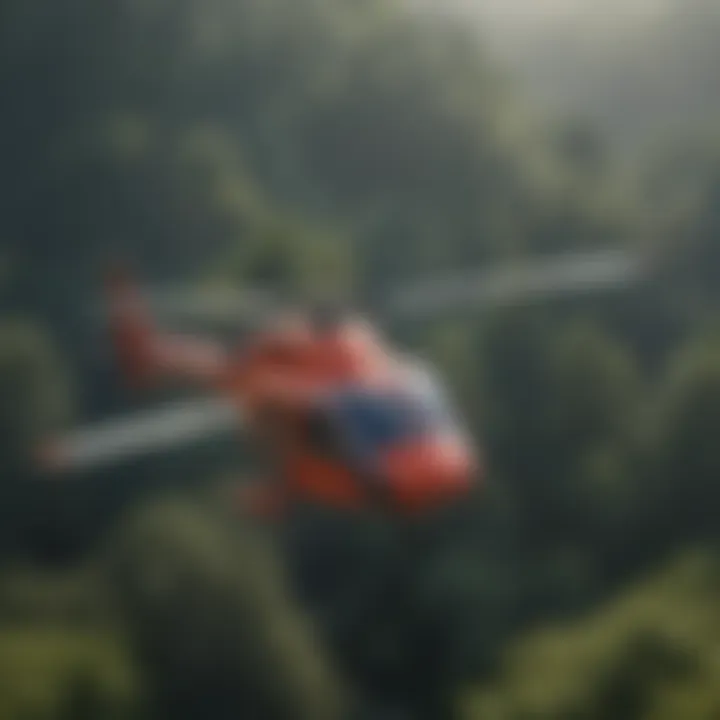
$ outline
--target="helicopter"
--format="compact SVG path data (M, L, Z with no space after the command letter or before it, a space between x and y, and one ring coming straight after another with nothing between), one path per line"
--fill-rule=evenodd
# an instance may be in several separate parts
M40 469L51 475L85 472L133 457L166 451L225 431L245 427L254 441L264 446L278 469L271 480L244 486L239 499L256 514L277 516L299 499L350 512L378 507L401 516L428 513L469 493L484 476L481 452L476 448L434 370L417 358L399 351L365 316L328 307L287 310L239 291L201 296L189 294L154 296L155 303L176 312L246 321L251 315L256 326L236 349L226 349L222 344L187 334L175 334L157 328L151 309L153 295L144 294L127 271L117 267L107 276L106 293L110 340L123 377L136 390L179 379L202 389L210 399L186 401L84 428L45 441L39 452ZM465 308L514 305L538 298L618 290L631 286L647 273L644 260L623 249L563 255L410 283L386 295L379 313L393 322L441 316Z

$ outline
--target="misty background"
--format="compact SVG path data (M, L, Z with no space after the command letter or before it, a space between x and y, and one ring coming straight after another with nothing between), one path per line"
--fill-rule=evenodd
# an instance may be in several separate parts
M720 497L720 145L716 131L720 94L720 10L711 0L588 3L578 0L432 3L421 0L1 0L0 5L0 720L225 720L382 720L715 720L720 713L720 580L718 556ZM81 424L188 395L172 387L138 395L123 385L101 318L101 276L109 258L129 257L143 282L268 288L291 297L325 294L364 306L408 280L567 252L605 248L636 252L653 268L650 278L619 294L559 298L478 312L466 309L389 328L393 340L435 362L488 461L488 480L461 517L429 517L425 553L409 554L396 523L302 506L283 527L256 526L234 511L228 492L265 469L241 434L79 474L48 478L31 464L38 441ZM200 323L184 328L237 340L237 329Z
M454 0L441 4L417 0L405 0L408 5L430 15L458 16L474 24L484 43L540 111L556 118L573 118L595 129L610 144L634 156L651 143L715 133L718 119L717 71L718 67L717 30L720 6L713 0L612 0L598 4L587 0L549 0L540 3L529 0Z

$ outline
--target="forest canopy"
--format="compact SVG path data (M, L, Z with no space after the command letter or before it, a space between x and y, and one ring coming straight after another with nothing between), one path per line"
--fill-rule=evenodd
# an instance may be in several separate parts
M716 593L707 564L687 571L669 561L698 544L706 552L717 541L720 405L718 325L720 154L714 140L657 144L631 178L596 132L577 124L540 125L531 106L469 24L425 15L388 0L5 0L0 7L0 715L3 720L106 718L343 718L346 706L357 700L368 719L399 706L421 719L439 696L481 718L576 717L592 720L711 720L717 712ZM255 284L302 298L314 292L364 304L407 279L562 251L630 247L652 258L653 279L621 296L574 299L446 317L394 328L393 337L438 364L489 463L484 492L461 528L438 524L438 551L403 573L412 588L413 609L371 601L385 577L406 567L392 527L311 510L278 538L228 519L225 481L254 471L250 448L213 443L54 484L36 477L30 464L33 448L47 432L156 400L129 396L119 380L99 317L100 278L109 259L127 257L147 282ZM642 580L651 569L660 579L650 588Z

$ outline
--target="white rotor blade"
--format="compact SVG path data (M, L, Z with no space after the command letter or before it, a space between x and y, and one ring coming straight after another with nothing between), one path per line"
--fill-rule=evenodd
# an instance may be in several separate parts
M398 318L420 317L468 306L477 308L515 304L539 298L565 294L579 294L620 289L630 286L644 275L646 268L641 258L624 251L603 251L583 254L573 254L469 272L451 274L440 280L421 281L408 286L391 295L386 310Z
M69 470L84 470L111 463L131 456L136 457L164 451L172 447L234 429L242 423L242 417L236 404L214 400L204 401L174 403L158 410L142 412L114 420L105 421L70 433L51 441L42 448L40 460L42 470L53 472L61 472Z
M142 290L142 296L147 302L151 311L161 318L176 319L193 322L213 321L223 323L243 323L251 326L261 324L266 319L277 313L278 306L269 294L260 291L235 289L226 287L202 288L175 286L151 286ZM97 305L90 309L91 316L97 321L107 322L107 306Z

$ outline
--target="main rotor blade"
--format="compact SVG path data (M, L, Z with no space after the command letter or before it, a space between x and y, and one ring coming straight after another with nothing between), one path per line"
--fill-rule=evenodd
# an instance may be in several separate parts
M642 258L626 251L618 250L568 255L448 275L439 280L431 279L410 284L392 294L386 305L386 312L398 319L409 319L437 314L464 307L485 308L523 303L530 300L562 295L575 295L622 290L635 284L647 272L646 264Z
M39 461L41 470L52 473L62 473L68 471L84 471L132 457L144 456L161 452L173 447L235 429L243 422L236 404L214 400L204 401L174 403L158 410L143 412L117 419L102 422L49 441L41 448Z
M202 288L175 286L151 286L142 290L142 296L147 301L150 311L162 322L177 322L193 324L211 323L215 324L239 326L248 330L260 327L269 319L278 314L280 306L270 294L255 290L239 289L224 287ZM107 307L101 304L90 308L90 314L96 322L107 323Z

